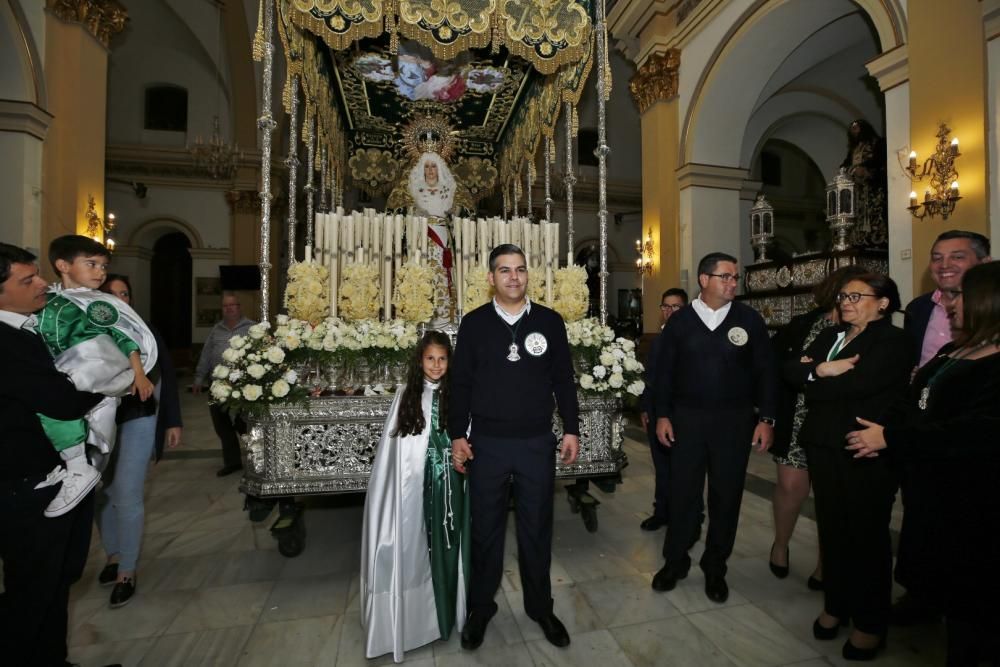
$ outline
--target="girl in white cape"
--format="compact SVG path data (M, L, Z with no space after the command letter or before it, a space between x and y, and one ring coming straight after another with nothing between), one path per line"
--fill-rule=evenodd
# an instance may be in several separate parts
M466 597L469 562L468 536L469 514L466 479L451 467L451 443L447 433L447 369L452 347L447 335L431 330L423 336L410 365L407 382L392 403L374 461L365 503L361 561L361 619L366 632L366 656L372 658L391 652L395 661L402 662L405 652L439 639L448 639L453 628L460 632L466 615Z

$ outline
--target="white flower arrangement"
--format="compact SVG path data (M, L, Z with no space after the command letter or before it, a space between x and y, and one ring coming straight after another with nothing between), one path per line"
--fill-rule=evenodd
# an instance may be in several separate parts
M223 354L224 363L213 368L210 394L214 402L253 412L261 409L270 403L291 400L302 400L305 396L305 389L298 385L298 375L288 367L285 342L292 334L301 339L309 337L312 327L306 322L279 315L277 328L271 333L269 323L260 323L251 327L246 337L234 336Z
M356 263L343 265L339 299L339 311L347 321L372 320L379 318L380 302L380 284L379 273L377 265Z
M329 315L329 273L326 267L315 262L295 262L288 269L288 282L285 294L285 304L289 314L293 318L315 323L320 321Z
M544 270L539 270L529 274L527 293L527 297L534 303L547 306L546 295L546 282Z
M587 275L585 267L572 265L555 270L553 278L553 301L552 308L561 314L565 322L573 322L581 319L586 315L589 305L589 291L587 287Z
M601 324L594 317L567 323L567 334L575 366L578 370L578 383L582 391L586 394L621 397L625 394L636 397L641 395L645 387L642 377L643 365L636 359L634 342L624 338L616 338L612 329Z
M397 318L414 323L421 323L430 321L434 314L434 289L435 273L433 265L418 265L414 263L408 263L401 266L396 278L393 302Z
M465 275L464 282L463 313L468 313L491 300L493 296L493 291L488 281L487 276L488 272L486 268L477 266L470 269Z

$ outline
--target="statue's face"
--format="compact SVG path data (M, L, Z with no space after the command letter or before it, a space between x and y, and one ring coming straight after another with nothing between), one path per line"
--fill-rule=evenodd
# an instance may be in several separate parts
M437 184L439 179L439 170L437 164L429 159L424 165L424 177L425 181L428 185L433 186Z

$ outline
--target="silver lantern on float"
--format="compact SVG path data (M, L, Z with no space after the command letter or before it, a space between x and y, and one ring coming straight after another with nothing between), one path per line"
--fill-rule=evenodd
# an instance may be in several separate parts
M774 234L774 210L772 205L768 202L763 194L758 194L755 202L750 210L751 244L757 254L757 262L761 263L770 261L766 254L768 246L773 242Z
M854 180L847 175L846 169L841 168L835 178L826 187L827 219L833 238L833 251L847 251L850 247L848 240L850 229L854 226L856 213L855 186Z

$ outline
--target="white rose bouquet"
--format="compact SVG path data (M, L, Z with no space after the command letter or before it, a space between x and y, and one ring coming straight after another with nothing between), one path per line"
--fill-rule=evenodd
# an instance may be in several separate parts
M288 269L288 283L285 295L285 304L290 317L308 322L317 323L329 315L329 273L326 267L314 262L295 262Z
M343 265L339 299L339 311L345 319L354 321L358 320L375 319L379 318L380 302L380 284L378 268L375 264L363 264L358 263Z
M644 367L635 357L635 343L625 338L616 338L612 329L599 323L597 319L590 318L567 323L567 333L580 388L584 394L619 397L628 396L637 397L641 395L645 387L642 377Z
M301 340L308 337L307 329L311 330L309 323L279 315L276 330L272 333L268 322L252 325L246 337L234 335L223 355L223 363L215 367L212 372L213 381L210 387L212 401L240 411L254 413L263 411L269 403L304 400L308 391L298 384L298 375L288 364L289 355L295 355L292 351L301 349Z

